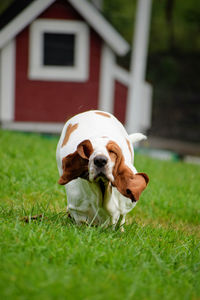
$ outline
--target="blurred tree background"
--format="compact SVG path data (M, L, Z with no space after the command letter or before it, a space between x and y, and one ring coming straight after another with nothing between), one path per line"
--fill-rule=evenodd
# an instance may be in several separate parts
M146 79L154 86L152 127L149 132L151 135L195 142L200 142L200 0L153 0L151 22L148 59L147 74ZM124 37L132 45L133 20L135 20L135 16L137 0L101 0L103 4L102 11L104 15ZM117 61L128 70L130 61L130 52L126 57ZM0 12L2 12L14 0L0 0Z
M153 0L152 10L150 34L147 73L147 81L153 84L154 90L152 127L149 133L155 136L185 140L195 142L200 142L200 0L194 0L184 1L182 0ZM103 11L106 17L118 30L127 40L131 45L132 41L133 20L135 19L136 4L137 0L104 0ZM128 69L130 58L130 53L126 58L119 62Z

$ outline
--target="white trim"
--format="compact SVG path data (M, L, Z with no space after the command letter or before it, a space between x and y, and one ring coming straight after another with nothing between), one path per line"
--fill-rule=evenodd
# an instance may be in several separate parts
M118 55L125 55L128 51L130 47L129 46L129 45L122 37L108 22L95 8L94 6L90 5L88 1L82 0L68 0L72 5L87 21L96 31L105 41Z
M140 127L140 131L144 131L150 128L151 126L152 106L152 99L153 89L152 85L147 82L142 81L141 84L141 91L140 104L141 110ZM132 78L130 73L126 70L119 66L115 65L114 70L114 76L115 80L119 81L130 89L132 87L134 90L134 87L132 83Z
M4 47L1 51L1 60L0 65L1 69L0 74L1 78L0 83L0 120L3 121L12 121L14 118L14 108L15 86L15 58L16 56L15 39L14 39Z
M125 55L128 51L130 47L129 45L123 38L99 12L88 1L84 0L68 0L71 4L80 14L95 30L110 47L119 55ZM52 4L56 0L35 0L7 25L1 30L0 35L0 49L10 40L14 37L22 30L27 26Z
M112 50L105 44L103 44L101 52L101 64L100 79L99 98L98 109L112 113L114 112L114 81L113 72L115 64L115 56Z
M130 74L132 78L130 86L128 96L126 115L126 121L127 129L129 133L133 132L137 132L142 130L142 105L141 101L142 95L142 86L145 79L148 44L151 11L152 1L150 0L138 0L137 3L136 20L134 26L134 31L132 52Z
M152 103L153 93L153 89L152 85L146 82L144 82L142 83L141 96L141 118L140 122L141 130L142 132L150 128L151 127L152 111Z
M49 19L38 19L33 22L30 28L29 67L29 79L61 81L85 81L88 79L89 53L89 28L84 22L78 21L59 20ZM43 66L43 32L54 33L69 33L75 35L75 61L74 66Z
M53 133L55 134L59 133L60 134L63 128L64 124L65 123L53 123L31 122L3 122L1 126L3 129L20 131L29 132L49 133Z
M130 82L130 73L128 71L117 65L115 65L114 68L114 74L115 80L116 80L127 86L129 86Z
M27 26L42 12L52 4L55 0L36 0L27 7L7 25L2 30L0 33L0 48L6 44L7 42L13 38L21 31Z
M91 1L94 6L99 10L101 11L103 7L103 0L93 0Z

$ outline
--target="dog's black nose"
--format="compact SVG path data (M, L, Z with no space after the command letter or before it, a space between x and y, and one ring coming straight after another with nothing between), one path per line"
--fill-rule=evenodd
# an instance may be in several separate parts
M107 156L101 155L99 155L95 157L94 159L94 163L97 167L101 167L100 168L105 166L108 160L106 157Z

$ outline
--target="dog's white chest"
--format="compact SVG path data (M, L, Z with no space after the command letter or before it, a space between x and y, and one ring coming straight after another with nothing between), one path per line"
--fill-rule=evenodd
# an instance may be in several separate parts
M108 213L103 206L104 205L101 191L98 184L88 182L88 181L79 178L72 181L66 185L67 198L68 204L68 210L70 214L75 220L77 224L84 223L98 225L104 224L107 225L110 223L110 217Z
M122 196L117 190L118 189L113 188L105 193L104 198L102 197L102 193L100 189L98 184L88 182L88 181L79 178L72 181L66 185L67 198L68 204L68 210L70 214L75 220L79 224L84 223L96 225L102 225L107 226L114 223L116 224L121 216L126 215L135 205L135 203L132 203L130 199Z

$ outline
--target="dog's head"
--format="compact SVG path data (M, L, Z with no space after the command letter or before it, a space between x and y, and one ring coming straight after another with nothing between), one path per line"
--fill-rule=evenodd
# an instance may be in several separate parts
M59 184L63 185L79 177L86 179L92 182L99 182L100 186L108 184L109 182L118 189L119 192L126 197L130 198L133 202L138 201L141 193L146 187L149 180L148 176L144 173L140 173L134 174L132 171L125 163L124 157L121 148L113 141L109 141L105 139L99 139L93 146L90 140L85 140L77 146L77 150L73 153L65 157L62 162L63 173L59 180Z

